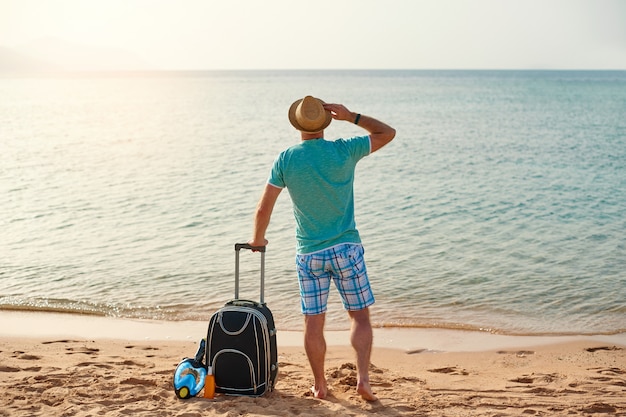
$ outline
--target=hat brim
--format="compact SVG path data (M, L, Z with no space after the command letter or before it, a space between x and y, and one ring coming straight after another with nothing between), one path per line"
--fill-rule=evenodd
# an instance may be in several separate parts
M308 130L299 125L296 119L295 112L296 114L296 109L298 105L303 99L298 99L290 106L288 114L290 123L298 130L307 133L313 133L321 131L328 127L332 120L331 112L325 109L326 117L324 122L320 128L315 130ZM322 100L315 98L317 100L322 104L325 104Z

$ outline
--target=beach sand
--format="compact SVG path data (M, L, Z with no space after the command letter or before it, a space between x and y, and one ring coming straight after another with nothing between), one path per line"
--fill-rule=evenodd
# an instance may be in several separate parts
M370 381L380 401L369 403L357 396L353 353L348 344L347 332L328 332L327 374L331 393L325 401L310 396L311 377L299 332L279 332L279 377L274 391L261 398L217 396L212 401L200 397L184 400L177 399L172 388L173 371L179 361L194 354L206 327L204 323L161 323L64 315L0 312L0 416L334 416L557 416L626 416L626 346L623 335L591 337L521 337L429 329L376 329Z

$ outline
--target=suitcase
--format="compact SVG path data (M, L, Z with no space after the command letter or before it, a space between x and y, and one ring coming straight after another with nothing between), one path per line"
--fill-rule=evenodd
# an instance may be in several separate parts
M247 244L235 244L235 297L212 315L209 323L206 342L206 364L213 373L215 380L215 392L231 395L250 396L260 396L273 390L278 371L276 330L272 313L264 301L265 247L252 247ZM241 248L260 252L261 256L260 280L261 282L259 302L239 299L239 256Z

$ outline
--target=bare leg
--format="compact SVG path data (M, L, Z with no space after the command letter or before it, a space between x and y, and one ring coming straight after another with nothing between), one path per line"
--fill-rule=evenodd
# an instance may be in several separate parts
M305 315L305 324L304 339L305 349L312 371L314 378L314 385L311 390L316 398L324 399L328 393L327 384L324 367L326 348L326 343L324 333L325 313L317 315Z
M377 401L378 399L372 391L369 379L369 369L372 345L373 341L373 332L370 320L369 309L367 308L357 311L350 311L348 312L352 322L351 331L351 343L356 352L357 362L357 391L364 400L371 401Z

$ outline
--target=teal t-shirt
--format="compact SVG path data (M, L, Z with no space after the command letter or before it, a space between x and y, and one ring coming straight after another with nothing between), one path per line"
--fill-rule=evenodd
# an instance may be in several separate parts
M359 136L354 138L331 141L320 139L306 140L283 151L274 162L268 181L273 186L287 189L291 197L296 224L297 253L302 254L313 253L343 243L361 243L360 237L355 225L353 187L355 168L358 161L369 154L371 149L369 136Z

